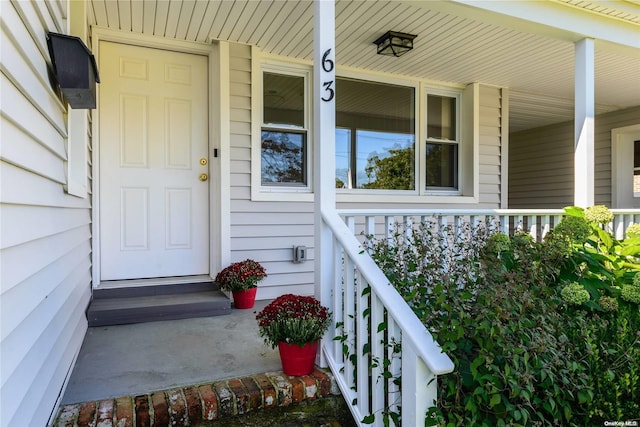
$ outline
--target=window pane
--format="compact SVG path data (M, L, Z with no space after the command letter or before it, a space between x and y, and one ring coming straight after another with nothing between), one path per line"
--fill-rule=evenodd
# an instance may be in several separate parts
M412 135L399 134L369 131L357 130L356 137L357 154L356 159L356 188L381 189L410 190L414 188L414 140Z
M335 137L336 143L336 188L351 188L349 176L350 176L350 161L351 131L348 129L344 129L336 128L336 133Z
M426 143L426 182L427 188L440 188L457 189L457 178L458 148L457 144Z
M415 188L415 100L414 88L410 87L350 79L338 78L336 82L336 126L341 128L336 131L336 166L337 186L344 184L344 188L354 188L411 190Z
M633 187L634 197L640 196L640 140L634 142L634 160L633 158L634 166Z
M262 183L268 185L277 185L280 183L289 184L287 185L296 184L306 185L306 165L305 161L306 141L306 134L301 132L268 131L262 130L262 153L261 157L262 173Z
M451 97L438 96L429 94L427 97L427 138L455 141L457 139L456 132L456 99Z
M263 122L271 126L278 125L305 127L304 116L304 78L300 76L293 76L269 73L265 72L263 75Z

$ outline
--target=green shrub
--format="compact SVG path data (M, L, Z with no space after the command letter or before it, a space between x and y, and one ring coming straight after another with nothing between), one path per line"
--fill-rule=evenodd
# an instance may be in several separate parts
M562 230L539 245L526 234L498 237L488 224L440 229L433 222L421 224L411 232L402 228L395 230L391 239L368 239L366 245L376 260L457 367L453 373L438 378L438 403L429 413L428 425L458 426L537 425L585 426L602 424L604 420L633 420L640 412L640 317L637 305L619 299L618 283L632 284L632 277L627 274L635 263L624 254L622 242L617 246L605 236L588 237L584 243L575 242ZM565 298L581 300L581 305L566 305L563 290L568 282ZM580 227L577 221L569 220L567 228ZM617 281L612 267L624 272ZM632 266L621 265L620 259Z

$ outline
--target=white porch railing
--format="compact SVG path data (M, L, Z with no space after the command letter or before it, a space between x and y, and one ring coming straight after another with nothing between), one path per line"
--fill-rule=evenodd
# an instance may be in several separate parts
M353 228L347 227L338 213L323 213L323 221L332 231L333 237L334 257L332 261L334 286L331 310L338 325L334 330L336 339L323 345L323 353L350 408L355 419L362 425L366 416L373 426L384 426L383 418L401 415L403 426L423 426L427 409L435 404L437 393L436 375L448 373L454 369L453 363L434 341L431 335L405 302L355 237Z
M487 222L495 225L500 231L511 234L517 231L526 231L538 242L562 219L564 210L342 210L322 213L322 219L333 235L333 259L325 265L332 267L334 285L330 307L338 326L329 330L335 338L331 341L324 341L322 351L357 422L364 425L383 426L385 417L401 416L403 426L424 426L425 413L437 400L437 376L451 372L455 368L450 358L443 353L426 328L415 315L361 245L362 235L389 236L396 225L420 222L424 220L436 221L439 225ZM621 238L630 224L640 222L640 210L612 210L616 219L609 225L617 238Z
M424 220L431 220L443 225L467 222L473 224L486 221L494 224L502 232L512 235L516 232L527 232L537 241L541 241L544 237L562 218L565 210L559 209L546 210L536 209L507 209L447 210L339 210L338 212L343 218L346 223L355 225L354 231L357 235L363 232L371 235L388 236L390 231L395 225L420 222ZM627 228L634 223L640 223L640 209L612 209L615 218L608 226L617 239L622 239Z

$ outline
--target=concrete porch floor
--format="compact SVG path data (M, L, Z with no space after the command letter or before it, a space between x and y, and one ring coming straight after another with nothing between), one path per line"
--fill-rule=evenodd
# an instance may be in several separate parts
M160 390L280 370L281 366L277 349L266 346L259 335L255 315L270 301L257 301L254 308L242 310L233 308L230 315L191 319L173 320L136 324L88 328L79 355L62 399L63 404L75 403L147 393L154 390Z

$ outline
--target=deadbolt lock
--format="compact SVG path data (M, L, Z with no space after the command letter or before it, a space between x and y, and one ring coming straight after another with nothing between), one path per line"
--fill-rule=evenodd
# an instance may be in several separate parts
M205 173L203 173L199 175L199 180L205 182L203 181L207 181L208 177L209 176Z
M208 162L207 159L203 157L203 158L200 159L200 164L203 166L207 165Z

